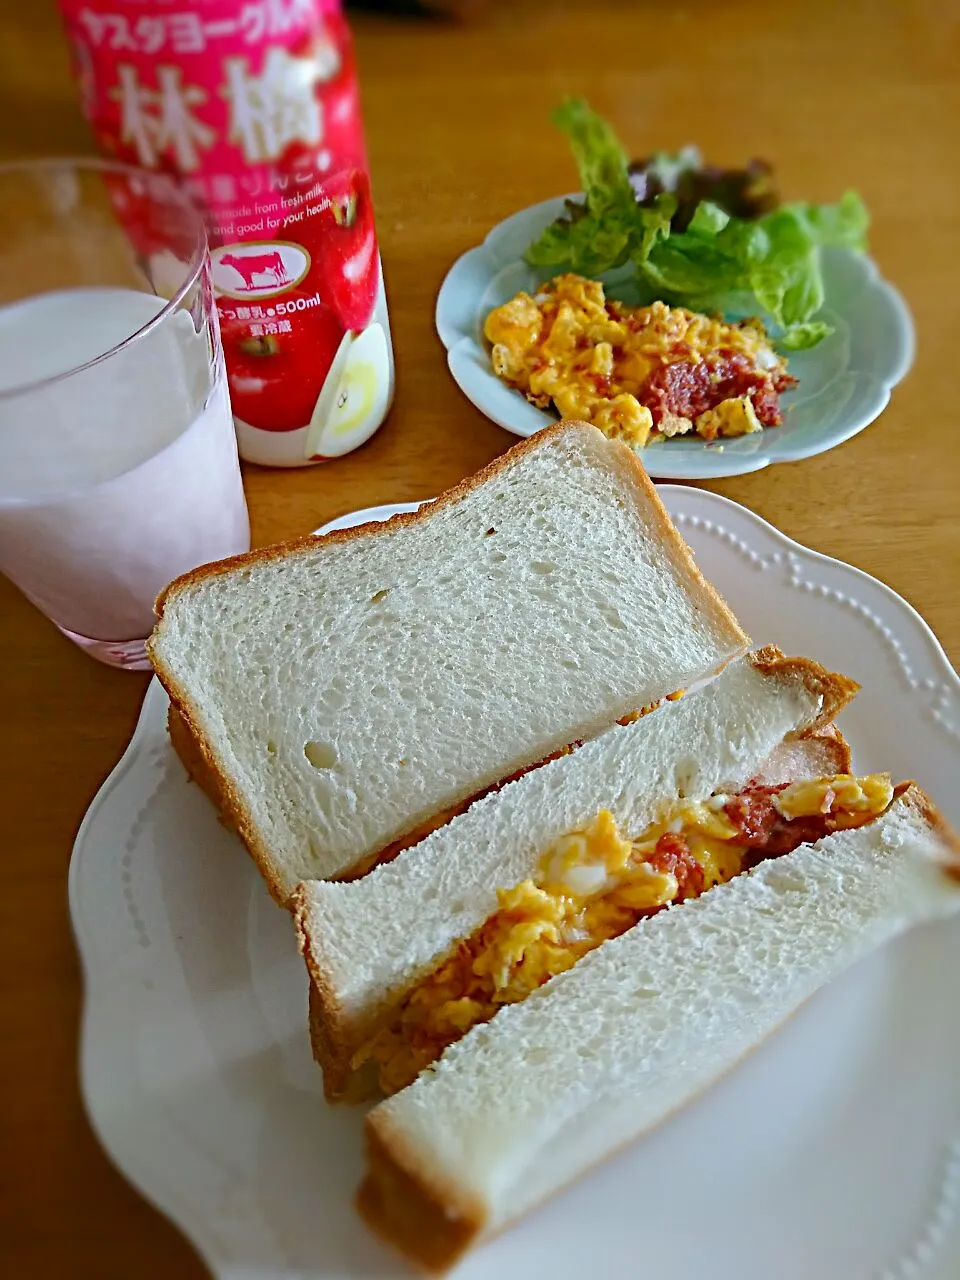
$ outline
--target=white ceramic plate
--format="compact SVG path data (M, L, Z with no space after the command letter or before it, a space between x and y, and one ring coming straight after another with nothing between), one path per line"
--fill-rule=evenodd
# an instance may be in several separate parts
M166 697L154 682L129 749L93 804L78 835L70 871L70 907L87 980L81 1052L82 1087L92 1123L109 1153L132 1182L190 1236L214 1273L225 1280L386 1280L409 1273L365 1232L350 1205L361 1170L361 1113L326 1107L306 1035L306 980L287 916L272 904L250 861L174 758L165 733ZM465 1261L457 1280L573 1280L618 1274L667 1280L955 1280L960 1250L960 1017L956 1003L960 924L926 927L870 959L826 990L736 1072L683 1113ZM746 510L711 493L667 486L661 491L674 519L757 643L774 640L788 651L810 654L862 681L863 693L843 719L861 769L884 768L921 779L955 822L960 820L960 680L922 619L889 589L853 568L804 549ZM334 522L339 527L413 508L378 507Z
M822 255L826 300L819 317L835 325L835 332L811 350L792 354L788 363L800 386L783 396L784 426L735 439L708 444L699 437L678 438L643 449L644 466L653 477L690 480L736 475L758 470L774 462L801 460L834 447L873 423L889 401L891 390L905 375L913 360L914 336L910 312L898 291L880 278L874 262L849 250L829 249ZM557 419L555 414L538 409L494 376L482 327L488 312L522 290L533 291L546 275L524 263L523 253L541 230L563 210L564 196L525 209L499 223L478 247L467 252L452 267L441 286L436 307L436 328L448 352L448 367L468 399L497 424L519 436L529 436ZM604 276L613 295L630 302L630 268Z

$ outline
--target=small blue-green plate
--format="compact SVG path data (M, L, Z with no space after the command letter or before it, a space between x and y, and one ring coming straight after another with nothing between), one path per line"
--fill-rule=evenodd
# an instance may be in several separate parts
M709 443L696 436L662 441L638 451L648 472L656 478L694 480L737 475L759 470L773 463L803 459L833 448L869 426L886 407L893 387L905 376L913 360L915 340L911 315L900 293L881 277L872 259L845 249L822 250L825 303L818 317L833 325L834 333L811 350L790 354L789 370L799 381L797 387L783 396L784 425L735 439ZM459 257L441 285L436 308L436 328L447 350L450 371L467 398L498 425L517 435L527 437L556 420L555 414L537 409L495 376L482 330L487 313L522 290L534 291L544 278L525 263L523 253L536 236L563 210L564 196L519 211L493 229L482 244ZM611 295L630 302L630 268L603 277Z

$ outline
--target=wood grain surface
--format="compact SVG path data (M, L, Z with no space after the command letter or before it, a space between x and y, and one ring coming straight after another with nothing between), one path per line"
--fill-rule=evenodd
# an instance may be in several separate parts
M467 24L359 15L355 22L367 130L398 366L397 402L384 428L366 448L334 464L295 472L245 470L256 544L299 533L354 507L434 495L507 448L513 440L474 411L451 381L433 325L435 291L450 263L507 213L571 187L573 173L566 145L547 122L550 110L565 93L582 93L611 118L636 155L695 141L713 160L736 163L756 154L775 161L784 195L830 201L851 185L861 191L873 214L872 246L883 272L903 290L917 320L917 364L876 426L828 455L709 486L749 506L799 541L868 570L902 594L928 619L954 662L960 661L960 448L957 443L960 213L960 79L960 10L949 0L829 0L554 3L512 0L484 8ZM4 845L0 858L0 1141L4 1173L0 1209L0 1271L7 1275L112 1280L203 1277L205 1270L188 1244L111 1167L84 1120L77 1084L77 1038L82 986L66 911L66 876L73 836L89 801L127 743L147 678L104 669L72 647L5 581L0 581L0 751ZM8 0L0 33L0 156L91 152L76 100L58 20L50 0L15 9Z

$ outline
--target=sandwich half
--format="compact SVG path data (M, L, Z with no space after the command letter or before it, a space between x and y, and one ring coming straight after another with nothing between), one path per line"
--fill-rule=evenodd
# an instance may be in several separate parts
M729 609L702 576L633 452L583 423L561 423L520 444L481 472L413 515L262 550L197 569L171 584L157 602L159 621L148 646L152 662L171 699L171 739L192 773L244 840L276 898L285 904L298 880L356 876L416 840L481 792L722 668L749 643Z
M375 1107L367 1117L368 1168L357 1199L361 1214L379 1235L429 1272L444 1272L473 1244L503 1228L615 1151L656 1126L723 1076L821 987L864 956L914 925L950 915L960 909L960 844L919 787L904 783L878 817L774 857L703 895L644 919L517 1004L505 1006L491 1022L473 1029L407 1088Z
M743 846L736 804L754 804L749 788L849 774L849 751L830 723L858 686L804 658L786 658L772 646L731 664L711 683L626 725L620 725L480 800L417 845L354 883L301 883L293 897L299 938L310 976L310 1036L329 1100L358 1101L402 1088L468 1030L571 966L594 948L659 908L697 895L763 858L773 845L822 833L843 819L842 806L849 800L857 817L890 801L888 782L868 783L869 800L854 783L808 791L802 820L757 833Z

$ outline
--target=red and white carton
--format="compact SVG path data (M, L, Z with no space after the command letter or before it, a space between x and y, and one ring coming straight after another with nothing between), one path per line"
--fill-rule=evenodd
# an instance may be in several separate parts
M72 48L84 111L104 152L133 165L175 172L207 214L220 325L241 456L250 461L275 466L302 465L341 455L360 445L377 430L391 403L394 384L393 352L373 212L352 43L339 0L58 0ZM140 221L127 184L116 192L116 211L158 291L164 292L165 252L162 236Z

